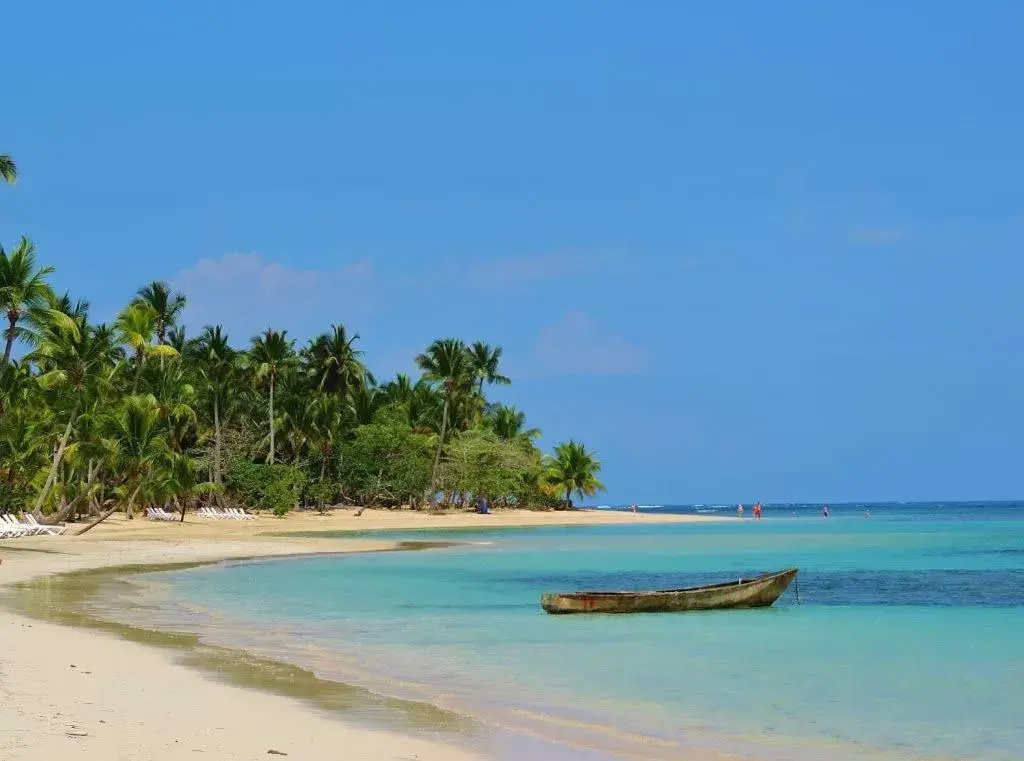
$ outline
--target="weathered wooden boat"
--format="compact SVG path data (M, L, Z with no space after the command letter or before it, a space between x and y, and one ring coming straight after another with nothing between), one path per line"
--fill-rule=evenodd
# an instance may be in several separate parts
M542 594L542 608L552 614L585 613L616 613L673 612L762 607L771 606L785 591L797 575L798 569L794 568L756 577L709 585L671 590L643 591L586 591L564 594L552 593Z

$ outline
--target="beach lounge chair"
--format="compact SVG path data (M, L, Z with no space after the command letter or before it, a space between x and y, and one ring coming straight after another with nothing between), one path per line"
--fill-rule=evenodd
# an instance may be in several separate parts
M30 530L25 526L21 525L19 521L11 514L0 515L0 521L8 533L15 536L23 536L36 533L34 530Z
M40 524L30 512L26 516L24 525L32 526L38 529L38 533L44 533L50 535L62 535L66 532L67 528L63 526L49 525Z
M19 538L28 535L38 534L37 530L33 529L18 522L11 514L6 514L0 517L0 525L3 525L6 538Z
M25 518L19 521L12 516L12 521L28 531L30 535L34 535L49 534L49 527L39 524L28 514L26 514Z
M27 535L27 530L23 528L18 524L8 521L6 515L0 515L0 538L18 538Z

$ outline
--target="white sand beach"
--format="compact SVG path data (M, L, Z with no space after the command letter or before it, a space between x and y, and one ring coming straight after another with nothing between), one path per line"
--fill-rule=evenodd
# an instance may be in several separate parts
M299 700L222 683L179 663L174 652L124 640L115 635L40 621L0 610L0 757L9 761L47 761L69 759L104 761L288 758L310 761L345 759L349 761L454 761L486 757L479 753L410 734L361 727L316 710ZM484 516L472 514L428 515L406 511L366 511L360 518L341 510L326 516L306 514L249 521L208 521L189 516L184 524L114 518L83 537L30 537L0 543L0 586L51 574L129 564L156 564L298 554L384 550L395 545L391 540L374 538L321 538L272 536L280 532L597 524L701 521L699 517L584 511L567 513L505 512Z

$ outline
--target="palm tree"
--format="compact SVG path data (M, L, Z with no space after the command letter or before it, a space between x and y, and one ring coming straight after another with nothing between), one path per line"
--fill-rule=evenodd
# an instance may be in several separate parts
M186 369L180 362L176 361L165 365L150 364L143 377L145 381L144 387L153 394L156 400L160 418L166 427L169 443L173 451L181 452L184 438L197 422L197 414L195 410L196 392Z
M478 393L482 395L484 383L503 385L511 384L511 379L499 373L500 362L503 351L501 346L493 347L482 341L476 341L467 349L471 369L478 382Z
M398 373L393 380L387 382L380 388L388 404L405 404L409 402L413 393L413 387L408 375L404 373Z
M466 390L473 381L473 374L465 344L461 340L450 338L434 340L425 352L416 357L416 362L423 373L426 380L441 383L443 395L443 404L441 426L437 447L431 471L430 489L428 498L432 507L436 504L436 494L437 474L444 442L452 400L455 395Z
M342 418L340 401L334 396L322 394L314 397L309 403L306 409L306 426L308 443L315 450L320 462L319 483L325 482L328 465L333 463L336 446L340 435Z
M153 345L152 341L160 319L156 310L150 304L140 301L134 301L121 311L114 322L114 326L122 343L131 349L135 366L135 374L132 388L133 392L137 391L140 377L146 358L155 357L165 358L178 356L178 352L173 347L159 343Z
M166 344L172 347L178 352L179 356L186 357L191 357L196 354L199 348L199 339L195 338L188 338L186 330L184 326L176 326L168 329L166 335Z
M13 184L17 182L18 176L18 171L16 165L10 154L0 154L0 177L9 184Z
M168 329L177 325L177 321L185 307L187 302L185 296L180 293L172 293L171 288L165 281L154 281L139 289L132 304L145 304L151 307L156 314L155 331L158 344L164 344Z
M315 436L311 428L309 409L313 402L297 374L287 373L280 376L275 386L275 418L274 422L275 440L275 459L298 461L305 457ZM261 449L269 440L269 434L259 444Z
M219 484L201 481L198 474L198 468L194 460L187 456L179 454L171 454L169 466L162 473L160 490L172 496L177 503L180 510L180 522L184 522L186 510L191 499L203 494L214 494L224 491Z
M277 378L293 362L293 342L286 339L287 331L278 331L268 328L259 336L252 337L249 355L250 366L257 383L267 382L269 389L268 419L269 425L269 455L267 461L270 465L274 463L275 449L274 391Z
M553 457L548 460L547 484L565 493L565 504L572 509L572 494L576 493L582 498L604 490L604 485L596 478L602 467L592 452L587 450L582 442L570 440L555 446Z
M46 462L48 453L43 432L51 426L51 416L40 410L27 365L11 363L0 378L0 406L8 407L8 413L0 418L0 496L14 497L16 493L22 497L27 493L32 477Z
M350 390L363 383L366 379L367 371L360 358L364 352L354 349L354 343L360 339L358 334L348 335L344 325L332 325L330 332L323 334L312 340L304 353L307 360L307 372L317 391L324 393L332 393L344 398Z
M125 499L125 510L127 517L131 518L135 501L140 492L160 477L171 462L171 452L160 430L160 417L157 402L151 395L133 395L125 398L122 404L104 424L104 438L113 470L122 476L122 495ZM111 508L76 534L80 536L90 530L110 516L119 506L115 503Z
M376 387L369 384L361 384L351 389L348 396L348 410L354 421L355 425L366 425L372 423L375 414L380 407L385 397Z
M34 512L38 512L54 481L78 414L90 396L110 383L110 378L121 355L114 342L112 332L104 325L90 326L84 319L73 334L56 324L42 339L40 343L26 358L41 368L38 383L42 388L63 390L63 398L71 402L66 427L55 452L48 476L36 500Z
M5 313L8 323L5 334L6 343L0 367L0 373L10 360L15 339L29 339L33 334L18 324L26 317L30 317L41 323L49 319L63 322L65 328L74 328L62 316L53 313L53 293L45 278L55 270L52 266L37 267L34 244L23 236L16 247L8 254L0 245L0 311Z
M110 326L89 324L87 303L54 293L48 282L52 269L37 264L31 243L23 238L14 250L0 250L0 453L0 510L34 508L38 520L49 523L72 520L88 511L102 519L116 506L130 514L141 505L174 505L182 510L196 503L196 495L224 481L247 501L263 499L262 488L307 483L306 496L321 505L340 494L386 496L388 504L410 497L419 506L429 486L431 504L450 494L487 496L499 504L526 504L553 493L567 502L600 487L594 455L572 441L545 459L532 441L539 434L514 407L486 403L486 384L504 383L501 347L449 339L435 341L416 358L421 376L400 375L379 387L363 362L357 334L339 324L316 336L297 357L285 331L268 330L253 339L251 352L232 349L221 326L208 326L198 338L188 336L180 324L185 299L160 280L141 288ZM233 466L228 480L228 452Z
M222 440L221 418L228 382L233 373L237 354L229 343L228 338L221 325L212 326L206 325L198 341L198 355L201 368L205 378L212 402L214 429L214 482L220 484L222 471L221 464Z
M540 436L541 431L536 428L525 429L526 417L524 413L511 406L501 405L495 405L488 410L484 423L486 427L493 431L498 437L505 441L522 440L531 442Z

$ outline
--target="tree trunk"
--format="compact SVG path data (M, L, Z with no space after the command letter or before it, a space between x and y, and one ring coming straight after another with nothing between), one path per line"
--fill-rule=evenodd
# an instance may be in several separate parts
M274 464L275 443L274 432L274 377L272 374L270 377L269 402L269 412L270 438L268 464Z
M187 506L187 500L181 500L179 504L180 508L180 522L183 523L185 519L185 517ZM175 502L178 502L178 498L175 496Z
M75 536L80 536L87 532L105 520L117 510L117 506L116 504L105 512L100 515L97 519L75 534ZM132 494L125 509L130 512L136 496L141 486L138 486Z
M439 440L432 468L428 499L432 509L436 507L436 479L447 426L450 398L450 394L446 391L443 408L442 423Z
M219 402L216 388L214 394L214 417L215 439L214 464L214 483L221 484L221 434L219 416Z
M2 363L0 363L0 374L4 371L9 362L12 352L13 345L15 337L15 329L18 318L13 313L9 312L8 314L9 328Z
M51 487L54 481L70 435L74 423L76 419L79 405L79 399L77 396L66 428L54 457L48 476L33 508L33 513L39 513L41 506Z
M95 478L90 462L90 469L88 478L84 489L70 502L64 505L60 511L54 515L50 516L45 516L40 513L35 513L34 516L38 523L45 525L57 525L68 520L77 509L78 504L87 496L91 493L91 488Z

